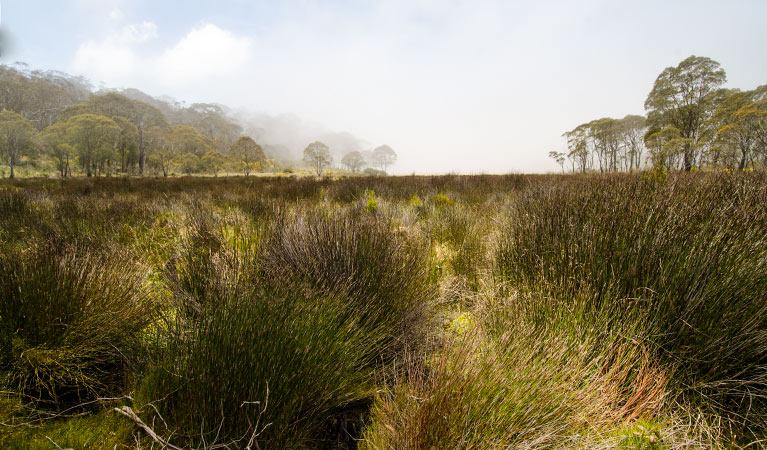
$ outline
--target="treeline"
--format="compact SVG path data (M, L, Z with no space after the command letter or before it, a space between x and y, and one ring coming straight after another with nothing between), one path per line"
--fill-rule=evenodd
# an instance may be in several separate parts
M88 176L129 175L168 175L178 172L186 174L232 172L248 175L253 172L287 170L297 161L281 160L279 151L271 153L251 137L244 134L243 127L232 118L225 107L216 104L196 103L191 105L154 98L135 89L92 92L92 87L86 79L58 72L21 70L0 65L0 159L7 167L7 176L13 177L19 164L38 173L55 170L61 178L80 174ZM380 150L366 152L350 152L339 162L355 173L371 164L384 169L396 159L396 155L382 159ZM318 174L333 161L326 145L327 155L322 158ZM305 150L303 163L317 170L316 160L307 156ZM6 168L0 167L0 175L6 176Z
M657 78L645 102L646 116L629 115L621 119L603 118L584 123L563 134L567 140L568 152L549 152L550 156L564 169L567 160L572 171L587 171L614 172L653 167L663 170L692 170L702 168L744 169L767 166L767 84L748 91L720 88L726 82L726 74L718 62L706 57L691 56L674 67L666 68Z

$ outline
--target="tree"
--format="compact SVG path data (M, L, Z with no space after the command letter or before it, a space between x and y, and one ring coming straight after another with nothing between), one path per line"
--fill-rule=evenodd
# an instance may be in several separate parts
M152 165L158 167L162 170L163 176L167 177L170 169L170 165L176 156L175 148L172 141L170 129L156 126L148 129L145 134L147 145L149 152L149 160Z
M231 153L239 159L243 171L246 177L254 170L261 170L266 161L266 157L262 147L258 144L249 136L241 136L232 145L230 149Z
M668 126L662 129L650 128L647 133L644 140L646 145L650 150L652 159L653 167L663 170L674 169L678 167L680 158L683 154L684 150L689 143L689 139L681 137L680 131L673 126Z
M211 172L217 177L218 172L224 167L225 159L223 155L216 151L208 151L202 156L201 161L202 167L206 170Z
M690 56L675 67L668 67L658 76L645 102L645 108L648 112L648 124L659 130L671 126L677 129L684 140L682 150L684 169L689 170L693 167L698 149L701 143L701 131L712 114L716 106L717 89L726 81L726 74L718 62L705 57Z
M162 112L153 106L145 102L131 99L114 92L92 96L85 102L70 106L59 113L59 120L66 120L77 115L86 114L93 114L106 116L112 118L119 116L124 118L131 122L136 128L137 161L139 166L139 173L143 174L146 157L147 140L145 134L148 129L154 127L167 127L168 123Z
M575 172L576 166L580 172L585 173L591 161L590 152L588 146L587 130L585 125L580 125L569 132L565 132L563 135L567 140L568 149L569 151L567 156L571 161L573 172Z
M36 134L36 130L28 120L16 113L9 111L2 111L0 114L0 155L3 156L10 168L10 178L14 178L14 168L21 156L33 153L36 146L35 140Z
M67 138L78 151L80 162L86 171L87 176L92 176L93 170L97 168L97 163L104 162L103 156L107 155L103 147L112 148L121 131L120 127L109 117L92 114L82 114L72 117L66 121Z
M200 167L200 158L196 155L192 153L185 153L181 158L181 165L184 172L188 175L195 172L199 171Z
M215 149L215 143L208 137L196 129L189 126L177 125L170 128L170 136L171 142L175 149L176 153L181 155L189 153L200 156L207 152Z
M125 173L131 159L137 156L132 150L136 149L138 144L138 130L136 126L127 119L121 116L113 116L112 118L120 128L120 132L116 141L115 142L115 147L120 157L120 172Z
M52 155L58 161L59 172L61 177L71 176L71 167L70 160L74 157L76 149L67 142L67 126L66 122L56 122L43 130L41 134L43 144L48 153Z
M641 167L642 157L645 149L644 140L644 136L646 132L646 121L645 117L636 115L628 115L619 121L625 151L624 156L624 164L628 163L626 170L630 171Z
M321 175L324 168L332 162L332 158L328 146L322 142L316 141L307 146L304 151L303 161L310 165L315 169L317 176Z
M385 172L388 166L395 163L397 159L397 156L393 149L392 149L387 145L381 145L373 150L372 159L373 159L373 163L382 168L383 171Z
M365 160L362 155L359 151L352 151L343 156L341 163L354 173L358 172L365 164Z
M566 158L566 154L564 153L554 151L550 151L549 153L549 157L555 160L557 164L561 166L562 171L564 174L564 165Z
M738 153L738 170L744 169L749 160L753 160L753 154L758 148L760 141L760 134L764 129L764 125L767 120L767 110L759 105L764 105L764 100L760 103L756 100L760 95L758 90L744 92L736 91L727 96L719 105L712 119L716 129L716 142L723 145L725 154L729 148Z

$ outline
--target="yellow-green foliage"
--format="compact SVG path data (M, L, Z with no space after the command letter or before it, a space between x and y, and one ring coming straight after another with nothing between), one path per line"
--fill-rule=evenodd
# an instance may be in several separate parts
M434 201L435 206L439 207L443 207L453 205L454 201L449 197L445 194L441 193L437 195L434 198L433 203Z
M376 200L375 193L373 190L369 190L368 192L367 190L367 202L366 207L368 211L372 213L376 213L378 209L377 201Z

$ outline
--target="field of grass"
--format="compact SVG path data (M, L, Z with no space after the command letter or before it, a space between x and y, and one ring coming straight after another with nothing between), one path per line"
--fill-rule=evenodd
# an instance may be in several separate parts
M728 173L589 175L425 176L326 179L253 177L147 179L123 178L0 181L0 448L387 449L627 449L764 448L767 444L767 173Z

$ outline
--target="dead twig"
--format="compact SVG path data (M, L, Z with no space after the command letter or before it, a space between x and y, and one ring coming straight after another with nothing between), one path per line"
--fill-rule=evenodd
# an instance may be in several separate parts
M142 421L130 407L126 406L122 406L121 408L114 408L114 411L129 418L134 421L135 424L142 429L156 442L163 446L163 448L169 448L175 450L182 450L182 449L171 444L162 438L158 435L147 425Z

